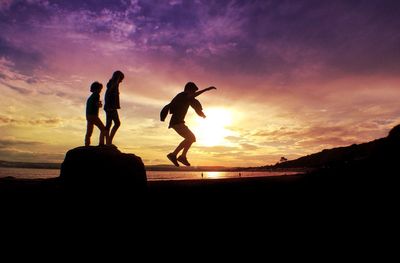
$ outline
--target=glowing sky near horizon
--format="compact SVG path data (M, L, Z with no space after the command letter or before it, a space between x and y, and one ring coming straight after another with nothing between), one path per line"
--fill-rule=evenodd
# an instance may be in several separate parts
M178 0L105 0L101 1L0 0L0 160L46 162L61 162L67 149L83 145L86 126L85 105L91 83L96 80L106 84L115 69L123 71L126 77L120 87L121 97L120 115L122 123L114 142L123 152L130 152L142 157L146 165L169 163L165 156L182 140L166 123L158 121L160 109L182 90L187 81L193 81L200 87L216 86L218 90L205 93L199 97L209 118L202 120L190 109L186 121L198 137L187 158L194 165L255 166L276 163L282 156L292 159L324 149L364 142L385 136L392 127L400 122L400 2L385 0L290 1ZM95 131L91 142L97 143L99 132ZM101 110L100 117L104 120L106 115Z

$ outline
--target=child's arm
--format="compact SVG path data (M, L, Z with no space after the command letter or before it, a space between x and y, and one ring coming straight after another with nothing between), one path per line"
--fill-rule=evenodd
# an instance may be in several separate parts
M98 107L101 108L102 107L102 103L100 99L100 94L96 94L96 99Z
M202 90L195 92L193 97L196 97L207 91L211 90L216 89L216 88L212 86L207 88L206 88Z

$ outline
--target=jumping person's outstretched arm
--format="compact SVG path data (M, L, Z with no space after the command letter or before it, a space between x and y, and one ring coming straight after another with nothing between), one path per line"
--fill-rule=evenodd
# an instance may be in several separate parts
M202 90L198 91L194 93L193 97L196 97L207 91L211 90L216 89L216 88L212 86L207 88L206 88Z

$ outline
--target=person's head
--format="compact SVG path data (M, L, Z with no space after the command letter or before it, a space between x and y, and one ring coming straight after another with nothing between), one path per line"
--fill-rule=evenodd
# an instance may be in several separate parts
M184 91L189 93L193 93L197 91L198 89L198 88L195 83L191 82L188 82L185 86Z
M96 81L97 82L93 82L90 87L90 91L92 92L96 92L100 93L102 88L103 88L103 85L100 83Z
M112 79L118 83L120 83L124 78L124 74L120 71L118 70L114 72L112 76Z

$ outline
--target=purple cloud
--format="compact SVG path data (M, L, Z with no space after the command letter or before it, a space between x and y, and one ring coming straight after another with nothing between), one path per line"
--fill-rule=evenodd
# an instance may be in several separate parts
M21 32L25 34L39 30L50 30L50 26L62 28L65 37L80 36L81 40L100 39L127 43L125 50L129 52L138 52L145 56L156 56L160 59L184 62L190 60L209 71L217 71L221 74L241 73L253 75L265 75L282 74L285 79L294 81L300 77L331 76L378 73L397 74L400 69L400 35L398 31L400 20L397 15L400 10L400 4L396 1L337 1L333 2L317 1L191 1L125 1L9 1L3 5L1 14L0 51L12 57L19 69L23 69L22 56L28 65L38 64L41 57L36 50L29 51L25 48L18 56L17 45L13 46L5 41L6 35L1 33ZM18 12L19 20L13 19Z
M44 57L42 53L31 49L31 48L24 43L14 43L10 42L5 39L8 36L2 36L1 31L0 32L0 59L3 58L13 62L8 64L17 72L24 74L32 75L34 70L43 63L43 59Z

